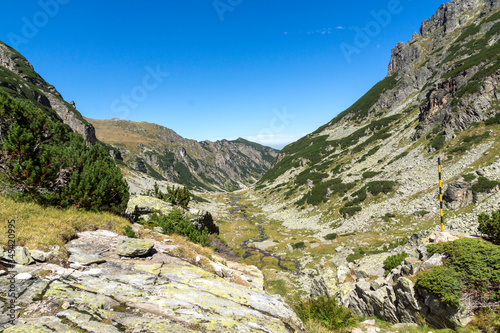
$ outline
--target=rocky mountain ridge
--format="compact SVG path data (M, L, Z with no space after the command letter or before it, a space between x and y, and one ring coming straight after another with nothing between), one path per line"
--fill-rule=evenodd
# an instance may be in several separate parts
M378 83L358 101L327 124L282 150L270 170L259 182L255 196L267 198L257 200L263 209L292 228L306 227L323 235L334 232L343 233L357 232L368 236L374 232L382 232L386 240L410 235L416 230L429 228L438 211L437 188L437 158L442 157L445 191L449 183L461 181L463 175L472 179L467 188L474 187L481 193L475 203L482 202L485 210L491 212L498 204L498 196L491 196L497 186L481 187L482 182L500 180L498 165L500 147L498 121L500 89L500 63L498 59L500 32L499 1L467 0L453 0L441 6L433 17L422 24L421 34L415 34L408 43L400 43L393 49L387 77ZM449 220L459 221L462 211L450 211Z
M118 160L123 161L123 166L133 171L124 173L130 184L138 184L137 190L144 189L137 172L147 175L158 181L166 181L190 186L197 189L230 191L243 188L256 182L270 167L272 162L277 154L277 150L254 143L241 138L232 141L224 140L214 142L208 141L199 142L181 137L172 130L162 126L144 122L140 123L116 119L102 120L86 119L96 127L97 138L110 146L111 154Z
M46 112L50 116L58 119L69 126L74 131L80 133L89 144L95 144L96 140L94 127L86 121L76 109L75 104L66 102L58 91L53 86L49 84L36 72L31 64L18 52L7 45L0 41L0 89L6 92L10 95L15 98L27 99Z

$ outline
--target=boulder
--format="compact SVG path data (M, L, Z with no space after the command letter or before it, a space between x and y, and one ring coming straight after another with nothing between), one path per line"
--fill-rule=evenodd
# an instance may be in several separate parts
M445 256L442 254L437 253L435 254L425 261L423 263L421 268L422 270L426 270L435 267L444 265L443 264L443 259L445 259Z
M30 280L32 277L32 275L28 273L20 273L15 276L16 281L17 280Z
M32 250L30 254L33 259L38 262L44 262L48 260L49 254L45 252L38 250Z
M428 230L423 230L421 231L415 232L410 238L408 242L408 245L415 245L419 246L424 244L428 242L429 236L431 235L432 231Z
M126 257L139 257L147 255L150 252L154 245L152 241L140 239L132 239L128 238L122 243L117 247L116 251L118 255Z
M350 271L350 270L347 266L343 265L339 265L341 266L337 267L337 278L339 283L343 283L345 282Z
M219 227L214 223L212 215L209 212L200 210L199 210L194 209L190 210L190 221L196 226L198 230L202 231L203 229L207 229L208 233L213 234L219 234Z
M330 269L325 270L321 275L313 279L312 282L310 294L313 297L321 296L334 297L337 295L339 289L337 283L336 277L337 273L334 269Z
M34 263L34 261L30 254L29 250L28 249L24 247L19 246L14 249L14 255L12 259L7 253L9 252L4 252L4 258L8 260L11 260L18 264L23 265L28 265Z
M448 209L454 210L465 207L473 203L473 192L471 189L471 184L466 182L456 182L448 185L448 186L443 195L443 199Z
M72 253L69 258L68 261L75 264L83 266L88 266L94 264L100 264L106 262L104 258L99 255L86 254L78 253Z
M381 288L386 285L387 285L387 281L383 278L381 277L377 279L372 281L371 284L371 289L373 290L377 290Z
M112 254L119 235L95 231L82 233L66 249L80 249L80 253L101 253L105 246L112 247L106 262L97 269L84 266L77 270L46 263L30 270L31 280L16 280L16 287L20 296L16 302L16 319L13 327L0 313L0 331L11 333L18 332L73 332L77 330L88 332L193 332L271 332L275 333L304 332L303 324L288 304L279 296L271 295L263 290L263 274L256 267L228 262L224 272L219 271L220 275L234 274L233 281L217 276L211 271L161 252L159 241L154 241L158 250L153 259L121 260ZM50 280L37 276L34 272L50 272ZM8 286L8 279L0 276L0 286ZM204 260L199 253L199 262ZM0 307L5 305L0 299ZM24 272L31 268L25 267ZM127 239L121 244L127 244Z
M447 232L436 232L436 233L430 236L429 239L430 242L437 243L448 242L453 241L458 239L458 237L454 236Z
M449 328L464 327L474 319L474 315L472 311L466 307L455 308L455 307L446 305L436 296L427 292L419 287L416 291L422 300L420 303L421 307L421 312L422 314L430 324L438 328Z
M127 205L126 214L136 217L140 217L151 213L155 211L159 211L164 214L168 214L173 207L173 205L162 200L155 198L147 196L137 195L139 196L132 196L129 200Z
M383 263L389 255L388 253L380 253L382 254L377 254L363 257L363 258L359 260L358 266L354 269L354 273L358 279L367 278L376 276L377 277L381 277L385 276L385 271L383 267Z

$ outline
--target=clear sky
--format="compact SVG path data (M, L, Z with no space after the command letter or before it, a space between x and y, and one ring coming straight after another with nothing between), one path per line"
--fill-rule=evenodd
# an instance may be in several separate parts
M3 0L0 16L0 39L19 50L45 79L56 87L67 101L74 100L79 111L86 117L99 119L114 118L152 122L171 128L183 137L199 140L233 139L242 137L279 148L315 130L352 104L386 74L392 48L400 41L408 41L419 28L422 21L432 16L444 0L374 0L370 1L294 0L144 0L140 1L78 0Z

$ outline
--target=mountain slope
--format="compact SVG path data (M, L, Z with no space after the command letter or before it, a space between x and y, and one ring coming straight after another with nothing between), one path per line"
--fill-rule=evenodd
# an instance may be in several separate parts
M274 217L286 220L289 227L307 226L325 235L333 230L344 232L366 232L367 238L374 233L383 233L389 238L401 237L416 229L426 228L436 222L439 204L436 199L437 183L437 157L444 158L444 183L465 182L464 189L482 209L491 211L498 203L498 195L483 200L494 187L480 187L487 181L478 176L485 176L491 180L500 180L499 158L500 62L500 14L498 0L454 0L441 6L433 16L422 24L420 31L407 43L400 43L393 49L387 77L377 84L353 105L316 131L289 145L281 151L272 167L259 182L256 188L265 199L259 203ZM464 220L465 208L448 216ZM461 207L470 206L471 201L457 204ZM475 218L472 213L467 219Z
M121 160L130 168L149 175L158 180L165 180L201 189L216 190L232 190L241 188L254 183L268 170L277 154L276 150L240 138L233 141L224 140L215 142L205 141L200 142L183 138L170 129L154 124L143 122L135 122L116 119L104 120L86 119L95 126L98 139L112 147L113 153L117 159Z
M32 65L18 52L9 46L0 41L0 90L4 91L14 98L26 99L30 101L37 107L45 111L51 118L60 120L72 128L72 130L81 134L88 143L95 144L96 141L94 128L88 123L76 109L74 104L70 104L64 100L59 92L53 86L49 84L34 70Z

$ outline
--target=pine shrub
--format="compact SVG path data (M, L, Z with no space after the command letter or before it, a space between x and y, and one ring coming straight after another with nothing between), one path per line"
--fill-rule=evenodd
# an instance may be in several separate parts
M147 224L160 226L163 230L164 234L178 234L184 236L191 242L200 244L207 247L211 245L208 230L205 228L201 231L197 229L195 225L190 221L188 217L183 214L181 209L177 208L174 208L166 215L158 213L152 215Z
M408 257L407 253L403 251L404 252L387 257L384 263L385 275L389 274L392 270L400 265L402 261L403 261Z
M499 211L493 212L491 216L487 214L483 213L478 216L479 226L479 231L484 234L491 238L492 240L498 244L500 244L500 209Z
M101 145L87 146L82 136L71 131L68 126L59 121L54 121L28 101L13 99L0 91L0 183L5 191L18 198L30 199L42 204L54 205L60 207L75 206L82 209L121 212L125 209L129 196L128 187L123 178L120 170Z
M443 253L446 257L445 265L424 272L417 277L416 286L436 295L446 304L457 307L462 299L466 299L473 308L479 308L489 304L494 304L500 301L500 246L474 239L463 238L452 242L428 245L428 255L431 256L436 253Z
M299 242L292 244L292 247L294 250L301 249L305 248L306 245L305 244L302 240L301 242Z
M158 184L155 182L153 190L148 191L146 194L154 197L158 199L163 200L172 204L173 205L177 205L185 209L186 209L193 196L187 187L173 187L167 186L167 193L163 193L159 188Z
M478 192L487 193L491 191L495 188L500 186L500 182L487 179L486 177L479 177L478 182L471 187L474 192Z
M331 233L325 236L326 241L327 240L333 240L337 238L338 238L338 234L336 233Z

